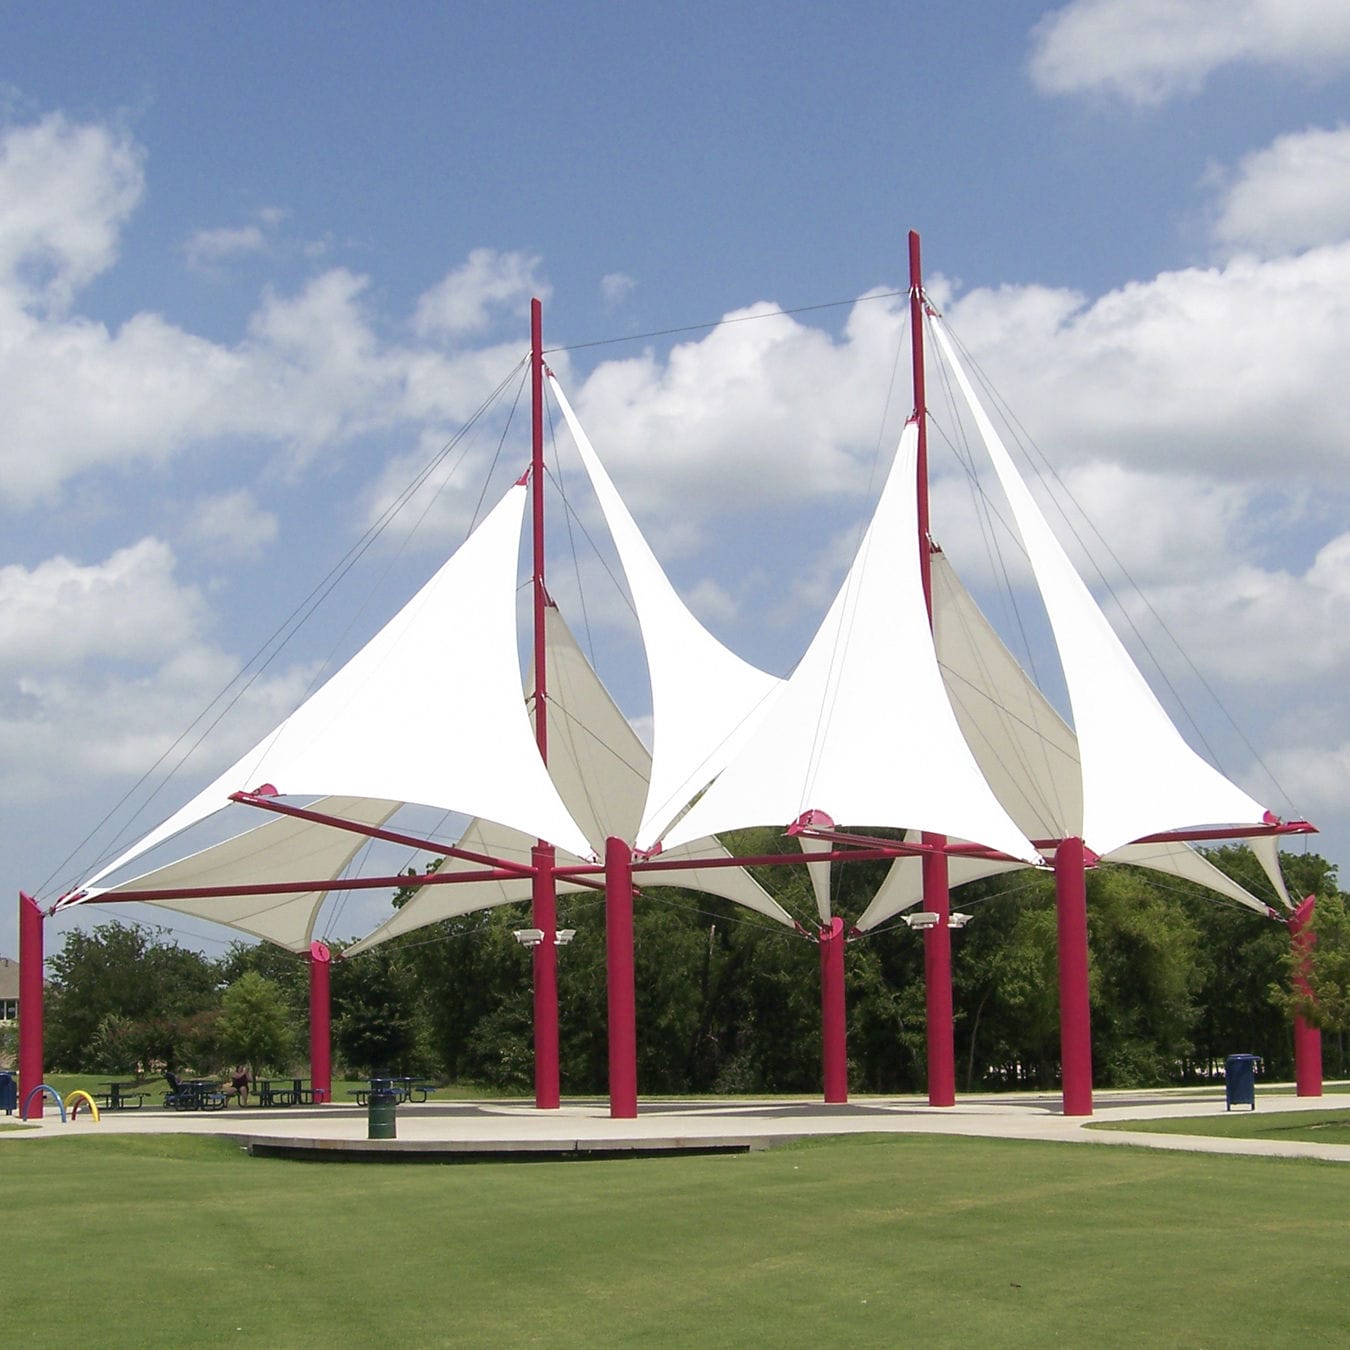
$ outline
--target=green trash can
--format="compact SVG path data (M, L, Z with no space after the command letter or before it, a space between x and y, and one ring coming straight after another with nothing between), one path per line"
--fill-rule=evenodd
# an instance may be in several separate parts
M375 1140L396 1138L396 1109L398 1096L391 1081L386 1079L373 1079L368 1100L368 1139Z

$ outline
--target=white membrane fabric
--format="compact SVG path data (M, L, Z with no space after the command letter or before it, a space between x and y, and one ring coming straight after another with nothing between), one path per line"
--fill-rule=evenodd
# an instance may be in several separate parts
M1022 480L959 362L942 323L934 318L932 328L975 421L1009 503L1038 584L1053 631L1069 693L1082 764L1084 842L1101 856L1127 843L1158 832L1201 826L1261 825L1266 810L1197 755L1181 737L1068 558Z
M105 887L94 887L72 903L78 905L95 896L154 889L166 891L298 881L330 880L340 875L369 840L363 835L292 817L270 816L262 824L183 858ZM267 895L243 895L191 899L170 897L139 902L207 919L300 952L308 951L317 915L328 893L324 888ZM308 804L308 810L369 826L382 826L397 809L397 803L355 798L327 798ZM248 807L236 806L228 809L245 812Z
M549 769L561 797L599 855L608 837L632 838L645 796L651 757L586 659L556 607L545 610ZM354 955L392 937L478 909L531 899L531 881L527 879L425 886L383 924L347 950ZM742 868L710 868L649 873L640 884L674 886L719 895L791 927L793 918ZM467 850L528 864L534 840L498 825L475 820L459 842ZM717 839L704 839L661 855L663 859L729 857ZM477 870L482 866L448 858L440 873ZM559 878L558 895L588 889ZM526 701L534 703L532 671Z
M711 635L692 614L678 596L624 504L554 378L551 384L595 491L623 567L637 615L648 663L654 724L651 778L636 841L638 849L649 850L687 803L729 762L775 697L783 682L742 660Z
M280 796L342 795L433 806L497 821L545 839L579 857L589 857L589 844L563 805L541 761L522 700L515 618L520 533L527 489L518 483L412 600L380 632L272 732L173 815L84 884L90 887L125 863L225 805L231 794L272 784Z
M912 422L905 429L876 512L843 585L797 669L755 727L740 753L665 837L668 844L752 825L785 825L814 809L842 826L913 828L977 843L1029 862L1037 859L1036 851L994 796L963 737L942 683L930 631L919 566L916 500L917 430Z

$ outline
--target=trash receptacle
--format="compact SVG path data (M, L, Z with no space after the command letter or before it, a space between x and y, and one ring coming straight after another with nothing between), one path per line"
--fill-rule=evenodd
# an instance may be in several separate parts
M371 1079L368 1103L368 1139L396 1139L396 1109L398 1096L390 1079Z
M1225 1061L1226 1110L1230 1110L1234 1104L1246 1104L1255 1110L1255 1073L1260 1061L1259 1057L1249 1054L1229 1055Z
M17 1085L14 1077L8 1072L0 1070L0 1109L7 1115L11 1115L17 1108Z

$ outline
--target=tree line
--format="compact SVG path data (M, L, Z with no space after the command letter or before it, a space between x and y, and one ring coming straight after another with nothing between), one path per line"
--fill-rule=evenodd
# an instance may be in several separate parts
M1087 877L1094 1078L1103 1087L1198 1082L1236 1051L1263 1056L1267 1077L1292 1077L1292 951L1288 928L1185 882L1129 867L1101 866ZM815 1092L820 1084L819 964L815 942L724 900L659 885L641 888L634 920L640 1089L645 1093ZM119 1073L190 1069L208 1073L242 1061L260 1072L299 1071L307 1056L308 963L276 946L236 943L217 961L178 944L170 935L114 921L70 934L50 961L46 1057L52 1069ZM405 1072L501 1090L528 1089L533 1071L530 957L512 933L529 922L526 909L513 904L449 920L332 965L334 1060L350 1074ZM952 934L957 1082L961 1089L1052 1088L1058 1083L1059 1027L1053 878L1028 870L965 885L953 904L974 918ZM925 1089L926 1037L922 937L899 922L850 942L846 956L849 1076L854 1092L904 1093ZM607 1076L604 910L600 895L560 896L558 924L577 931L558 957L561 1077L568 1094L602 1094ZM1291 893L1317 895L1318 958L1312 1003L1301 1009L1326 1030L1326 1072L1343 1076L1350 1009L1350 924L1334 866L1315 854L1285 858ZM847 920L860 913L883 878L885 863L836 866L834 909ZM766 870L758 877L793 913L812 911L804 868ZM1213 850L1212 860L1258 895L1263 884L1257 862L1244 847ZM774 851L771 832L748 832L736 839L738 853Z

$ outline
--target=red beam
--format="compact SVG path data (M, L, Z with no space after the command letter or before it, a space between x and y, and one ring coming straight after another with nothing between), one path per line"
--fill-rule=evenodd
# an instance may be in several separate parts
M430 873L412 876L402 874L390 876L355 878L332 878L191 888L112 891L81 900L81 905L121 902L152 902L158 900L223 898L290 894L311 891L344 891L410 888L495 880L517 880L520 874L516 871L486 870L460 873Z

